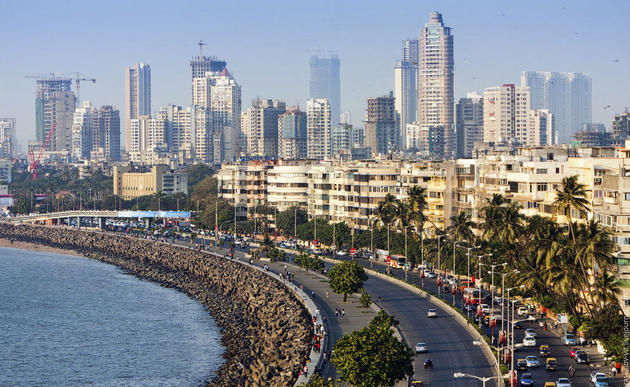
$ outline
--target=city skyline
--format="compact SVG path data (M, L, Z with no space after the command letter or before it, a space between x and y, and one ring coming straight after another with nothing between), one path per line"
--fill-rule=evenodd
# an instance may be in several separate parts
M591 75L593 82L593 122L603 122L610 132L613 114L620 114L630 101L630 77L629 56L630 26L621 22L630 9L630 3L610 1L598 5L600 12L609 16L605 21L593 20L588 2L557 3L545 8L547 12L541 14L535 10L542 2L512 5L509 10L499 10L490 3L472 7L458 7L455 2L446 2L435 9L434 5L399 2L388 8L369 2L360 9L352 4L321 3L294 28L297 22L275 23L263 6L253 3L254 10L260 10L260 20L254 11L243 15L242 32L223 34L215 40L207 29L188 22L182 31L163 31L144 23L134 26L124 26L119 33L106 28L106 24L118 20L118 14L92 5L93 10L103 15L102 20L77 22L84 33L79 36L71 31L42 34L40 30L31 31L13 21L27 17L35 23L58 13L74 19L78 12L70 5L61 4L53 9L37 10L12 2L0 4L0 13L9 15L7 28L15 32L5 46L7 60L0 64L2 88L11 92L0 95L0 116L16 117L16 131L23 150L27 140L35 138L34 80L23 78L28 73L68 72L78 70L97 79L96 84L86 84L81 91L82 101L89 100L96 106L112 105L124 114L124 69L132 63L143 62L151 65L153 112L167 104L187 105L190 98L190 59L198 53L197 40L208 42L203 53L227 61L231 72L243 87L244 109L257 96L282 99L289 105L299 104L303 110L308 95L309 57L316 53L338 55L343 65L341 69L341 111L350 111L355 126L365 119L366 98L387 93L394 89L393 69L403 40L416 37L430 13L438 10L456 35L455 50L455 100L472 91L482 92L484 88L505 82L519 83L520 71L582 72ZM248 37L254 32L262 36L285 33L283 43L267 47ZM167 15L178 20L202 18L209 10L192 16L183 8ZM132 12L146 9L141 2L132 4L114 3L113 10ZM372 17L388 29L385 33L361 22L366 17ZM325 19L324 30L318 30L306 23L319 17ZM219 4L222 11L238 13L240 5ZM130 30L147 29L143 38L131 38ZM163 17L163 6L150 10L151 16ZM95 49L84 50L81 42L93 40ZM125 44L111 45L122 34L126 39ZM588 23L588 32L574 27ZM64 55L59 55L59 44L64 45ZM217 19L218 24L230 22ZM289 12L301 12L300 7Z

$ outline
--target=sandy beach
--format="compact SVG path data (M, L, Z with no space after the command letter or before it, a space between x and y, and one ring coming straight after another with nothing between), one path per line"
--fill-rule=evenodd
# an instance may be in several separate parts
M13 241L13 243L8 239L0 238L0 247L14 248L17 249L37 251L50 253L54 253L67 255L78 256L82 256L73 250L66 249L62 249L48 246L25 242L17 241Z

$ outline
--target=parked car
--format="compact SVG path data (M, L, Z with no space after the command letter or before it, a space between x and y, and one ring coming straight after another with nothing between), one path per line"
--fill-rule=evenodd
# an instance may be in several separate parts
M521 382L521 386L533 386L534 384L533 377L531 373L524 373L523 375L522 373L520 384Z
M426 343L422 342L420 342L416 344L415 348L415 352L418 353L426 353L427 351L427 347Z
M427 313L427 317L432 318L438 317L438 314L436 309L428 309Z
M540 365L539 361L536 356L532 356L534 355L530 356L527 356L526 360L528 369L529 368L536 368L540 367Z
M522 342L524 347L535 347L536 345L536 339L533 337L525 337Z
M562 341L564 345L576 345L577 343L575 336L576 335L570 334L565 334L563 337Z
M571 383L569 379L567 378L559 378L556 382L556 387L571 387Z

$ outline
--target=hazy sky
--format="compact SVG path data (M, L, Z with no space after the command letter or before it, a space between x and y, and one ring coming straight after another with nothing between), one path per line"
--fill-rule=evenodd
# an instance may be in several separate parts
M97 105L111 104L119 108L124 127L124 71L126 66L142 61L152 67L152 110L167 104L189 105L191 100L189 60L198 53L197 40L207 41L204 54L224 58L243 91L243 109L248 108L255 97L276 98L304 106L308 94L309 56L317 52L338 54L341 61L341 109L350 111L354 125L362 125L367 97L382 95L393 89L393 65L400 55L401 40L416 37L432 10L440 10L447 26L453 27L455 58L455 97L504 83L520 83L521 70L591 73L593 82L593 120L604 123L609 130L612 116L630 104L630 0L566 1L537 0L517 1L373 1L369 0L267 1L87 1L56 1L0 0L0 117L17 117L18 139L23 145L35 135L35 80L23 78L28 73L81 72L97 79L96 84L82 83L81 96Z

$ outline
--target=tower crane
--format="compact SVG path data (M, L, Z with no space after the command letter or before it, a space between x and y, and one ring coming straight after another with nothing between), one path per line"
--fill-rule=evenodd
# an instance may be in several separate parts
M77 72L73 72L72 74L76 75L74 76L76 77L72 79L75 81L76 91L76 95L77 103L80 102L80 82L83 81L89 81L95 84L96 80L97 79L91 78L90 79L87 75Z
M37 180L37 169L42 156L45 149L49 141L52 134L55 130L57 123L58 122L54 121L38 154L36 158L31 148L29 152L29 160L30 158L29 166L29 170L33 175L33 180Z
M198 44L200 51L200 55L199 57L200 59L203 58L202 53L202 49L204 45L207 45L207 43L201 40L196 44Z

